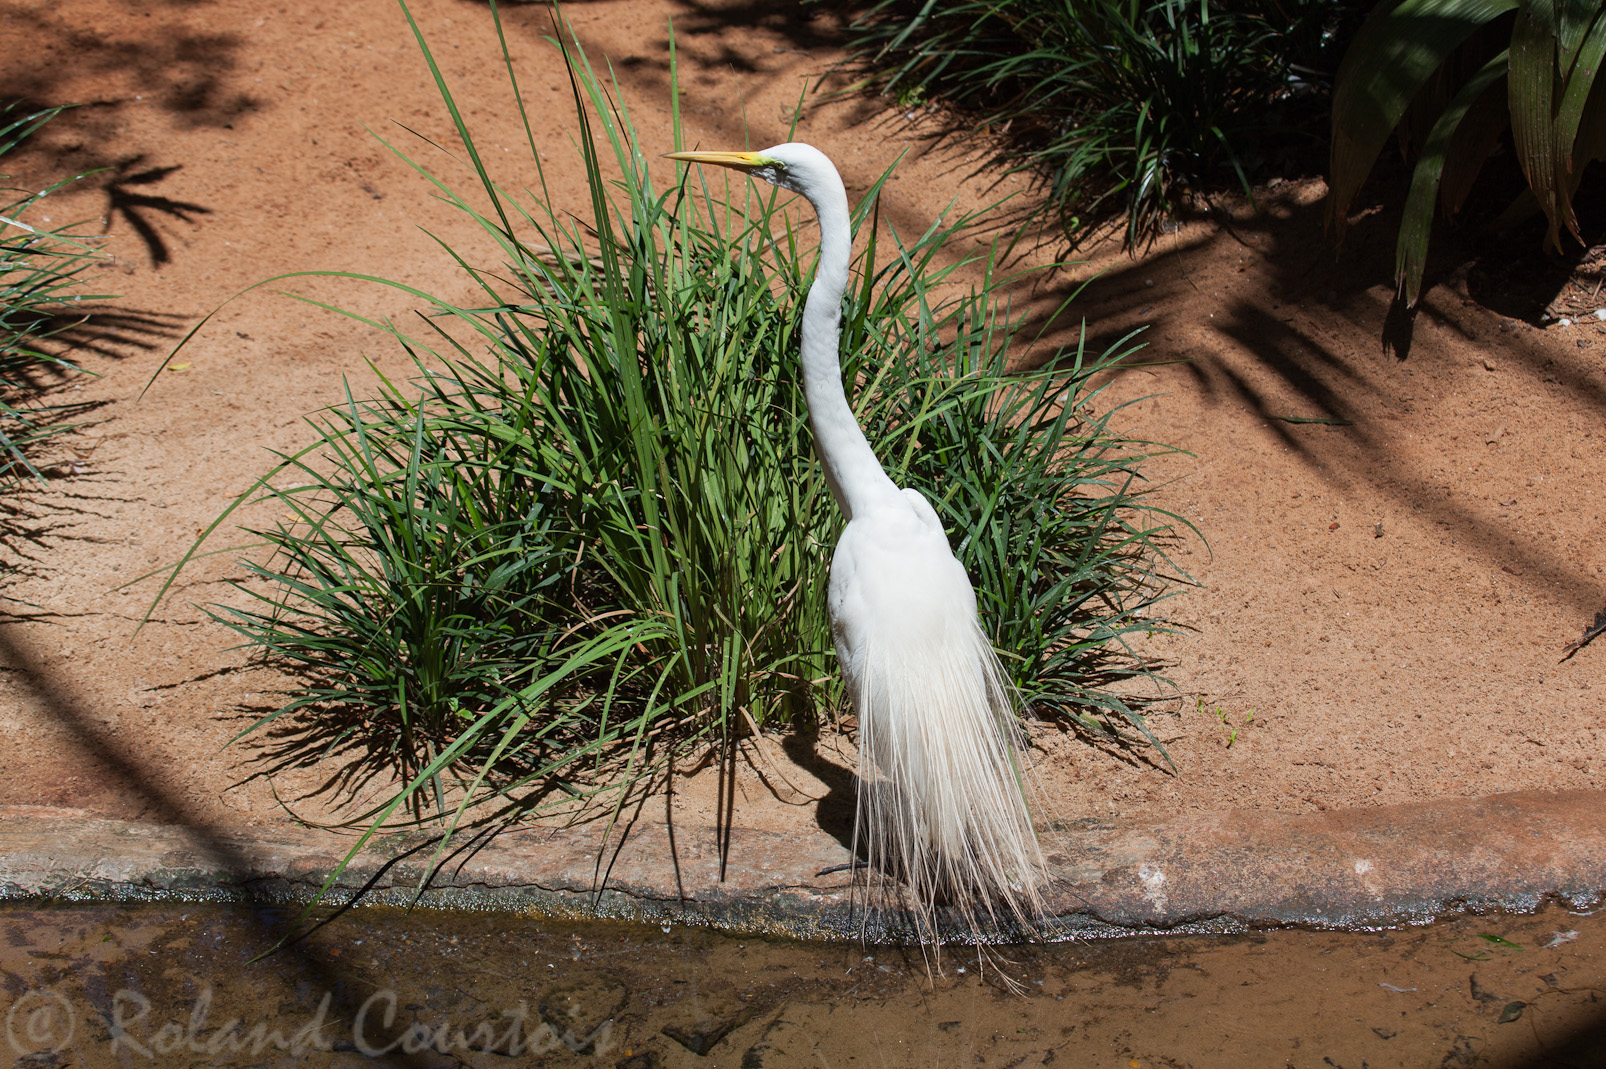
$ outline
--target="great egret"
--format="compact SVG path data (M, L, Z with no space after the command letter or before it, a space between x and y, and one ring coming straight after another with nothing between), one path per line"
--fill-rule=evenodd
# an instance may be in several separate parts
M1001 666L979 622L973 586L951 550L939 517L921 492L898 488L884 471L855 419L844 390L839 359L841 305L849 278L852 240L848 199L838 171L824 153L804 143L786 143L757 152L677 152L669 159L731 168L803 195L817 211L821 238L816 278L807 296L801 335L802 374L815 445L834 498L848 521L831 560L829 603L835 646L859 723L860 782L854 844L863 836L871 869L904 879L920 937L934 940L933 907L945 903L969 922L1004 914L1030 927L1041 916L1046 870L1023 792L1021 733Z

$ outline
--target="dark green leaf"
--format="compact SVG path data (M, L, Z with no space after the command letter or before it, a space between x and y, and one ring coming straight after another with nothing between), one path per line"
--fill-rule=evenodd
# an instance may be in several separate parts
M1418 299L1435 212L1440 200L1440 182L1451 147L1462 124L1478 102L1501 83L1507 67L1508 53L1502 52L1491 60L1461 87L1432 128L1416 166L1400 226L1396 256L1396 286L1407 307L1414 307Z
M1554 134L1554 150L1563 163L1565 177L1564 194L1569 201L1581 178L1584 168L1593 157L1590 138L1587 133L1580 144L1580 129L1591 94L1600 80L1598 76L1606 53L1606 4L1603 4L1576 52L1575 61L1567 72L1561 98L1556 110Z
M1366 21L1347 52L1335 81L1331 162L1330 218L1341 234L1349 207L1384 145L1425 83L1475 31L1516 6L1515 0L1404 0L1396 4L1383 3Z
M1554 119L1560 85L1556 35L1548 4L1528 3L1519 10L1513 27L1508 85L1508 97L1513 136L1521 168L1548 222L1546 248L1559 248L1559 234L1562 227L1577 235L1577 222L1570 203L1565 178L1566 162L1557 150Z

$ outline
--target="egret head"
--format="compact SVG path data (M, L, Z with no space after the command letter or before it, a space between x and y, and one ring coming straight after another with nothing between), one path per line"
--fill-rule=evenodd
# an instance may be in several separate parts
M801 143L786 143L758 151L679 152L666 154L666 158L693 163L711 164L735 169L783 188L808 195L829 185L830 181L837 178L835 168L823 153L809 145Z

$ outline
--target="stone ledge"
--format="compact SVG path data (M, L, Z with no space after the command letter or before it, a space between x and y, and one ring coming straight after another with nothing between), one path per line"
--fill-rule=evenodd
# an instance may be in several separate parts
M1079 820L1045 835L1057 881L1050 901L1063 935L1100 936L1172 930L1232 930L1289 925L1353 928L1419 923L1462 911L1530 910L1555 899L1580 909L1598 902L1606 885L1606 791L1532 792L1306 814L1241 811L1185 814L1161 820ZM733 831L723 880L714 828L676 826L673 838L661 825L636 828L598 860L598 828L514 828L452 844L423 892L420 904L442 908L512 910L564 916L705 925L807 938L840 938L859 934L848 873L815 874L849 859L843 844L818 828L796 836L739 828ZM35 807L0 807L0 899L200 900L292 904L309 901L355 838L304 827L190 828L110 820L83 811ZM428 876L435 847L426 837L412 833L375 837L342 875L330 900L404 905Z

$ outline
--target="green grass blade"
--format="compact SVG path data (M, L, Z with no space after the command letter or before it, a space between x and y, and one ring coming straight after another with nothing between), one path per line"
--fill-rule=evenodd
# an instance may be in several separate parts
M1432 226L1440 199L1440 184L1450 152L1462 123L1486 94L1499 87L1507 72L1508 53L1503 51L1484 65L1475 75L1464 83L1433 126L1415 168L1397 239L1396 262L1396 287L1407 307L1415 307L1419 296Z

